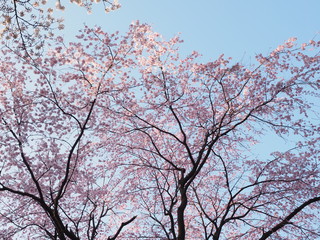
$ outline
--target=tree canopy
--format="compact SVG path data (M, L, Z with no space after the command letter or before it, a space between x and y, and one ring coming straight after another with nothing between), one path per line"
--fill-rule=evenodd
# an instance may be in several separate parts
M37 36L28 32L38 28L29 21L26 28L19 27L19 22L25 22L21 15L17 15L18 6L42 12L33 1L12 1L14 8L4 8L8 17L6 34L15 40L2 42L0 72L0 113L1 117L0 132L0 238L5 239L200 239L214 240L223 239L315 239L320 236L319 221L319 105L320 41L297 44L295 38L291 38L266 55L257 54L255 64L236 63L223 55L213 61L203 62L199 53L193 52L184 58L179 55L179 46L182 41L178 36L166 40L147 24L133 22L125 34L109 33L98 27L84 27L74 42L67 42L58 34L45 36L38 50L33 49ZM253 149L265 135L270 135L273 142L277 137L288 140L282 151L269 149L270 156L265 158L253 153ZM102 1L113 6L119 6L117 2ZM87 8L92 1L81 4Z

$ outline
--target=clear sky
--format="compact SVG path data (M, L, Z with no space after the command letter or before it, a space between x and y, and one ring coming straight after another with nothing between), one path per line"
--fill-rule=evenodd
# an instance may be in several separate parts
M105 30L116 31L126 31L130 23L135 20L151 24L155 30L167 38L179 33L185 42L180 49L186 53L196 50L203 54L205 58L213 59L223 53L228 57L232 57L236 60L248 60L257 53L266 53L275 48L290 37L298 37L299 43L315 38L320 39L320 0L195 0L119 0L123 7L118 10L108 14L104 13L102 4L97 4L91 15L87 15L85 10L74 6L66 5L67 9L63 14L65 16L67 37L72 37L84 23L91 25L101 25Z

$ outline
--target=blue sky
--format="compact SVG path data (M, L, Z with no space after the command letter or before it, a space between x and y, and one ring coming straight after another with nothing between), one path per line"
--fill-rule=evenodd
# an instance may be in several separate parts
M118 10L108 14L104 13L102 4L96 4L91 15L87 15L84 9L74 6L66 5L67 9L63 14L66 21L67 38L72 38L78 29L82 27L84 23L91 25L101 25L105 30L116 31L125 31L133 20L137 20L151 24L156 31L162 34L165 38L169 38L176 34L181 32L181 38L185 41L180 50L186 53L196 50L203 54L206 59L214 59L222 53L229 57L233 57L237 62L242 60L249 61L257 53L267 53L291 37L298 37L299 42L307 41L313 38L319 39L320 27L320 0L314 0L221 0L199 0L195 1L187 0L119 0L123 7Z

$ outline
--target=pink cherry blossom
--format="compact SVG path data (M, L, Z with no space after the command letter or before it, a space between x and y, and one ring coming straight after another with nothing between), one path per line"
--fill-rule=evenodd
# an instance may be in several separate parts
M148 25L134 22L124 36L105 32L100 28L85 27L74 42L68 43L58 36L44 53L35 57L18 55L13 50L2 50L0 69L0 116L0 152L0 238L7 239L211 239L303 239L307 236L314 239L320 234L318 208L320 199L319 186L319 120L318 111L320 58L318 54L320 42L313 41L296 48L295 39L289 40L266 56L258 54L256 66L246 66L223 56L211 62L202 62L200 53L194 52L183 59L179 54L179 44L183 41L178 37L166 40ZM264 158L253 150L261 141L269 156ZM282 150L269 148L278 138L286 140Z

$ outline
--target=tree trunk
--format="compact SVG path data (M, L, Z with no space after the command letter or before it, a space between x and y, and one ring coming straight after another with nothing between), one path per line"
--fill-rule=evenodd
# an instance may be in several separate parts
M181 201L180 205L178 208L177 213L178 231L178 235L177 240L185 240L185 233L186 235L185 227L184 212L187 205L188 200L187 197L186 190L183 185L180 187Z

